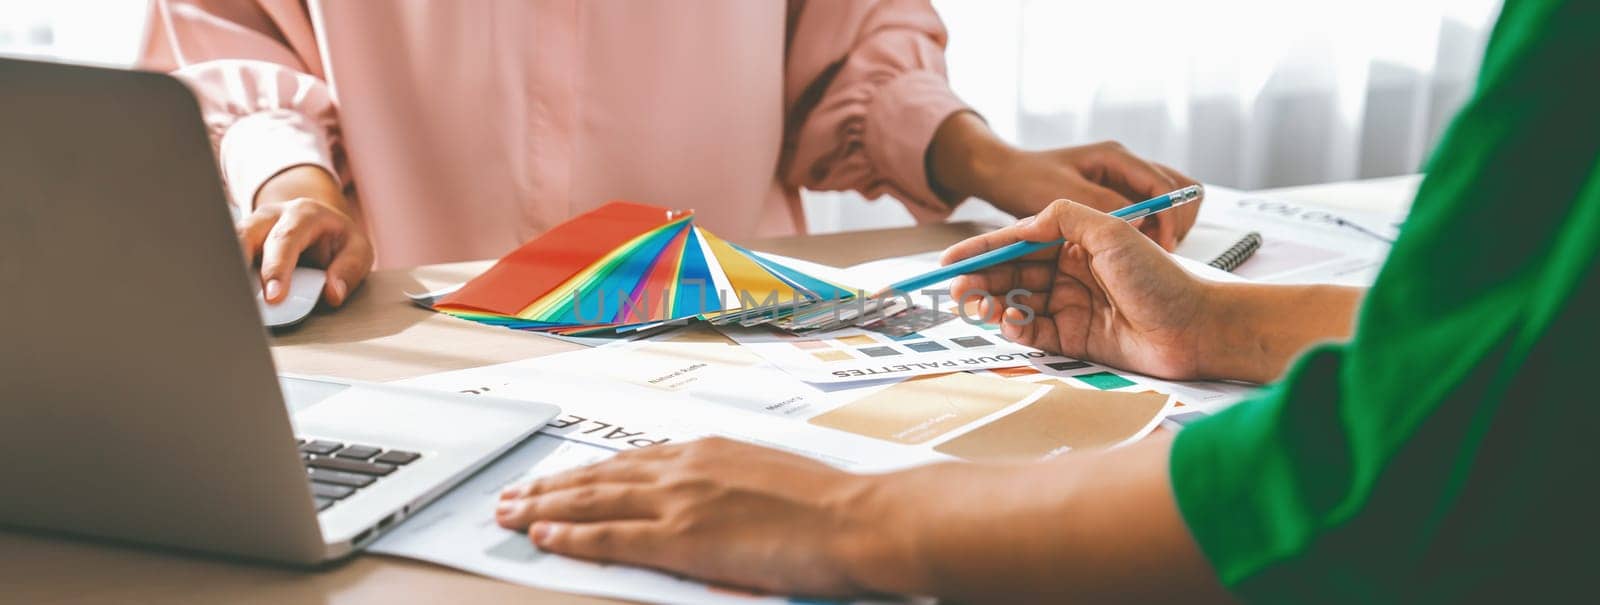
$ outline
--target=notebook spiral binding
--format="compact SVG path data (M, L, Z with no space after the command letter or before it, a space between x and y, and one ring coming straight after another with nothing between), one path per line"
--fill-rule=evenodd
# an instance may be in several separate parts
M1252 256L1260 247L1263 241L1261 235L1253 231L1248 233L1237 242L1208 263L1210 266L1230 272Z

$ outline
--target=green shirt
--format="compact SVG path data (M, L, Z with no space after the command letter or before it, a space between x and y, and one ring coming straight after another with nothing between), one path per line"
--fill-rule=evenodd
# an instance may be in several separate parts
M1225 584L1246 600L1276 602L1548 602L1560 596L1600 602L1600 507L1595 438L1600 426L1600 125L1600 1L1508 0L1491 39L1474 96L1453 123L1436 151L1400 239L1362 308L1356 335L1348 344L1319 347L1303 356L1285 379L1251 400L1187 428L1176 439L1169 468L1179 507L1195 539Z

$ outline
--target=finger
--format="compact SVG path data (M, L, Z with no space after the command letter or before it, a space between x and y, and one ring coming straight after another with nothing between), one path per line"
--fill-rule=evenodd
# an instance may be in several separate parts
M1093 296L1083 282L1071 277L1064 277L1058 280L1051 294L1049 322L1041 322L1040 329L1049 331L1035 336L1041 343L1038 348L1045 348L1064 355L1081 358L1086 355L1090 327L1096 320L1092 314Z
M1050 352L1057 352L1058 346L1046 336L1053 333L1053 329L1048 326L1051 322L1045 320L1036 314L1030 319L1022 309L1011 308L1006 310L1000 322L1001 335L1008 340Z
M1200 181L1176 169L1169 165L1159 162L1150 162L1169 178L1179 187L1200 184Z
M1075 193L1071 201L1108 213L1130 205L1145 198L1133 197L1105 186L1096 181L1075 179L1073 187Z
M253 213L240 220L235 226L237 236L240 242L247 266L253 266L268 234L279 218L280 212L274 206L271 210L261 210Z
M1096 252L1115 243L1118 238L1139 233L1122 220L1070 200L1058 200L1047 207L1029 223L1015 225L956 244L946 251L943 261L947 263L969 255L979 254L993 248L1018 241L1050 241L1058 239L1082 243L1079 238L1094 237L1102 244L1098 248L1091 246L1091 252ZM1056 261L1061 248L1053 247L1026 256L1016 262ZM989 279L996 279L991 272Z
M1072 282L1069 286L1083 289L1089 299L1103 297L1104 293L1099 288L1099 280L1095 277L1090 253L1080 245L1070 244L1063 250L1061 262L1057 265L1057 270L1061 276ZM1061 287L1061 280L1057 280L1057 289ZM1057 310L1061 305L1052 306L1053 311Z
M958 301L967 293L971 291L988 291L990 287L988 279L985 272L978 272L957 277L951 282L950 296L953 301Z
M1164 249L1170 251L1175 249L1180 238L1181 213L1185 212L1187 204L1132 223L1138 230L1144 233ZM1171 185L1172 189L1167 189L1163 194L1184 186L1172 177L1158 165L1150 163L1151 168L1161 174Z
M669 531L658 522L642 520L621 521L594 523L572 523L548 521L537 522L530 526L528 531L530 538L537 547L544 551L593 561L612 562L665 569L673 557L668 556L678 542L673 540ZM676 561L680 567L687 562Z
M1088 204L1078 200L1074 200L1093 209L1109 213L1135 203L1135 199L1096 183L1086 181L1078 186L1087 196L1110 201L1097 204ZM1172 234L1172 225L1163 219L1163 215L1153 215L1130 222L1135 229L1145 234L1168 250L1175 246L1175 238ZM1141 201L1147 198L1137 197Z
M1018 265L1017 279L1010 289L1022 289L1034 294L1047 293L1054 280L1057 263L1053 260L1048 263L1026 263Z
M1204 201L1204 190L1202 190L1201 198L1168 212L1174 215L1176 236L1179 241L1183 239L1196 223L1201 206ZM1161 163L1155 163L1156 167L1164 172L1180 187L1184 187L1199 184L1197 180L1171 167Z
M941 255L940 262L942 266L952 264L961 260L982 254L1021 240L1020 231L1016 226L1009 226L964 240L949 247Z
M661 499L667 497L665 491L650 485L605 483L582 486L525 498L500 501L496 508L496 520L503 528L522 529L538 521L588 522L655 518Z
M1038 222L1047 225L1067 241L1083 247L1088 254L1092 256L1134 242L1140 233L1123 220L1074 202L1059 202L1053 204L1040 215Z
M1167 173L1159 169L1152 163L1130 152L1118 143L1102 143L1099 147L1099 152L1088 156L1093 165L1085 173L1099 177L1097 181L1119 192L1134 201L1145 200L1178 189L1181 185Z
M613 458L603 462L541 478L527 484L512 486L501 491L500 499L508 499L534 497L563 490L602 483L645 483L654 481L660 475L654 464L647 461L631 460L620 460Z
M971 297L983 296L995 291L1009 288L1014 280L1010 269L1003 266L996 266L987 268L962 276L960 283L953 282L950 294L953 300L959 301Z
M1072 201L1106 213L1124 208L1145 199L1129 197L1096 182L1090 181L1084 181L1077 184L1078 195Z
M1147 217L1146 221L1135 227L1165 250L1172 251L1176 247L1178 240L1175 216L1168 216L1179 209L1173 209L1159 215Z
M1003 295L1008 306L1022 306L1041 311L1047 308L1049 295L1057 275L1056 264L1030 263L1018 267L1017 279L1015 285L999 295Z
M1037 216L1022 220L1015 224L990 232L969 238L949 247L941 256L941 265L946 265L1020 241L1049 241L1059 238L1046 226L1042 226L1035 220ZM1054 249L1045 249L1023 257L1017 260L1040 260L1054 257Z
M952 299L963 316L970 319L985 322L992 321L996 316L994 309L998 303L997 295L1010 290L1016 279L1015 269L1008 264L984 269L972 275L970 283L957 290L953 288Z
M1003 279L994 280L994 287L987 291L993 303L1002 307L1024 304L1037 309L1044 309L1047 296L1056 272L1056 263L1028 262L1012 264L1004 268Z
M322 294L324 299L333 307L339 307L343 305L352 290L362 282L371 269L372 261L368 248L355 246L349 241L338 249L331 262L326 265L327 279Z
M967 317L972 320L987 324L991 324L998 320L1005 309L1002 299L994 296L975 298L968 301L969 304L962 307Z
M287 294L291 274L303 252L329 230L328 224L307 211L287 208L265 238L262 249L261 275L263 280L264 297L268 303L280 302Z
M1184 186L1167 171L1127 150L1118 143L1103 143L1098 146L1098 152L1088 156L1091 163L1082 172L1100 183L1117 191L1128 199L1130 203L1155 197L1172 191ZM1180 234L1181 219L1169 212L1139 222L1136 226L1164 248L1170 250L1175 247Z

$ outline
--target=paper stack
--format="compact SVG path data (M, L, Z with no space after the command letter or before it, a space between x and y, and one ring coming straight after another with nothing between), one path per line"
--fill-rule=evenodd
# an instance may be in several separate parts
M511 252L483 274L433 303L434 310L473 321L512 328L577 336L637 331L671 323L700 319L735 321L745 317L783 315L799 302L851 298L858 291L807 274L755 254L695 226L692 213L618 200L573 218Z

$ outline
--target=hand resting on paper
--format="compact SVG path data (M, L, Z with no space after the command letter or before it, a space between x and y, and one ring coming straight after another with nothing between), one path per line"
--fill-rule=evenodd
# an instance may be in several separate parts
M883 594L935 595L970 602L1222 602L1226 597L1190 538L1172 500L1165 464L1171 436L1159 433L1139 443L1118 450L1074 452L1047 462L1005 465L946 462L882 475L852 475L806 458L753 445L717 438L627 452L604 462L503 491L495 515L500 526L526 532L539 549L578 558L648 567L715 583L781 594L848 596ZM1148 549L1104 547L1134 542Z
M956 279L952 286L952 298L965 301L983 300L979 307L984 317L1001 320L1002 334L1011 340L1041 349L1167 379L1224 379L1264 382L1279 376L1298 353L1315 342L1348 337L1362 290L1330 286L1281 286L1212 282L1193 277L1128 223L1071 201L1057 200L1041 213L999 230L971 238L948 248L942 260L947 264L1019 241L1065 240L1069 243ZM1004 296L1018 288L1028 295L1014 297L1010 306ZM1034 311L1030 319L1021 307Z
M505 490L495 514L498 522L509 529L526 529L536 545L545 550L587 559L611 561L689 573L704 579L758 589L823 594L854 594L863 589L842 558L829 559L842 550L865 549L867 544L849 544L847 536L862 537L871 522L862 502L869 494L866 480L803 457L715 437L682 445L662 445L622 453L607 461ZM840 531L815 531L819 528L834 528Z

